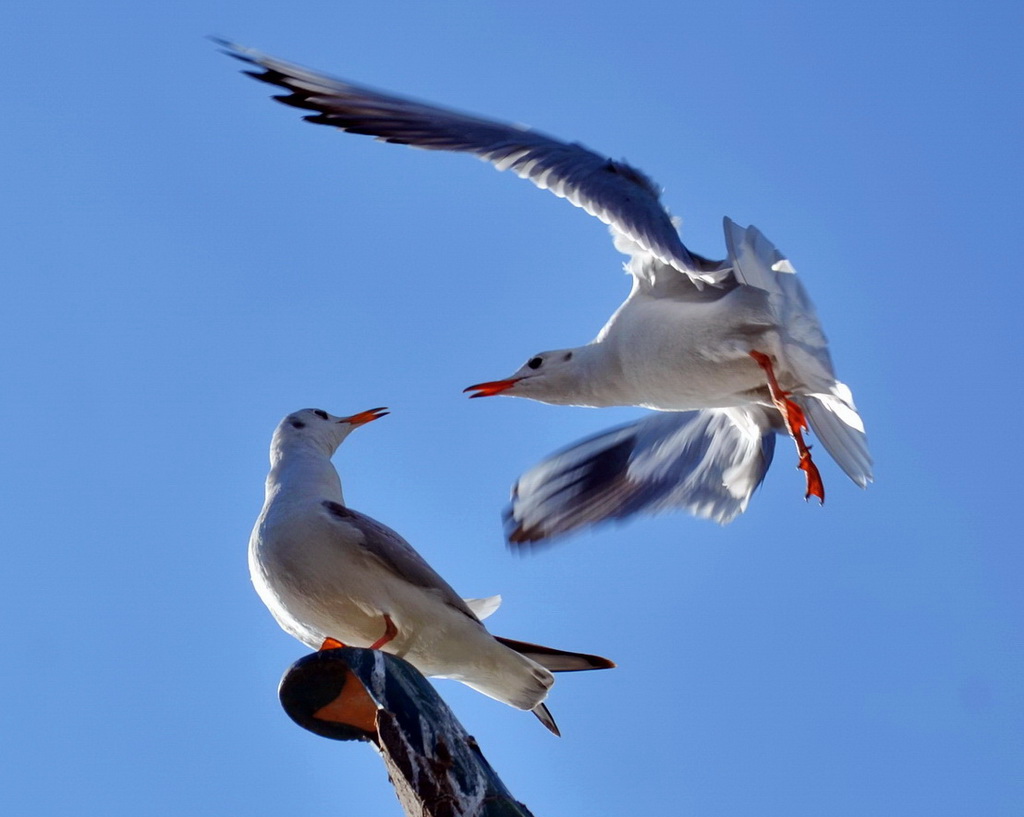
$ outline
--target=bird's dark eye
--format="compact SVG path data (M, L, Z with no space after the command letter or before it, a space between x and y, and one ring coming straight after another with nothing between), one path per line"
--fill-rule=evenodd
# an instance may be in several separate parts
M293 428L300 429L305 427L307 425L303 422L298 420L292 420L290 424Z
M566 352L563 358L563 361L568 361L572 359L573 354L570 350L569 352Z
M537 369L543 364L543 359L539 356L531 358L528 362L527 366L532 369Z
M327 421L329 418L328 414L322 410L314 410L314 413L319 417Z

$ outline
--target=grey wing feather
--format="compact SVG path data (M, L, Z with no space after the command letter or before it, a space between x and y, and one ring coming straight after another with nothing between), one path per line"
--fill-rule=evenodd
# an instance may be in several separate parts
M800 404L812 429L828 452L852 480L863 488L872 480L872 462L862 421L855 407L850 389L836 378L826 338L812 303L788 259L754 226L743 228L725 217L724 226L729 256L727 263L733 266L737 281L769 292L769 303L779 330L781 344L778 353L798 381L801 393L794 396Z
M789 260L754 226L743 228L726 217L723 221L728 254L727 264L731 266L738 282L761 289L769 294L769 305L781 336L782 347L779 351L786 365L808 391L829 390L836 380L827 340L812 302Z
M725 524L742 512L770 465L774 451L776 429L773 412L760 406L659 414L588 438L542 461L521 476L513 490L512 503L506 513L508 541L516 546L545 541L584 527L641 513L654 513L678 507Z
M489 120L410 100L331 77L225 41L218 41L228 54L262 70L245 72L257 79L283 88L290 93L274 98L291 106L317 112L304 118L309 122L337 127L348 132L371 135L385 141L429 149L472 153L501 170L512 169L520 176L586 210L655 258L694 278L712 283L722 276L703 268L683 245L669 215L660 202L658 188L645 174L625 163L614 161L575 143L566 143L528 128Z
M440 576L412 546L393 530L370 517L332 501L323 501L323 505L333 518L358 530L364 537L358 544L375 557L394 574L408 583L437 592L444 602L475 620L480 621L467 604L444 579Z

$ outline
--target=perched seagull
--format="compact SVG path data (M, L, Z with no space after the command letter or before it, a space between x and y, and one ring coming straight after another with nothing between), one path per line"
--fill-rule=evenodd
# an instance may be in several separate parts
M526 178L592 214L610 226L616 248L630 257L625 267L633 280L630 294L589 344L534 355L512 376L467 387L473 398L501 394L552 403L600 407L634 405L664 412L584 440L544 460L519 478L507 516L509 541L518 544L544 541L601 521L677 508L726 524L743 511L771 462L777 432L792 436L806 480L806 496L824 500L824 486L802 433L810 428L847 475L863 488L873 477L864 428L848 387L836 379L822 327L791 263L756 229L724 220L727 258L715 262L686 249L653 181L634 167L526 128L482 119L364 88L222 41L226 52L256 68L245 73L289 92L274 98L288 105L316 112L305 120L420 148L467 152Z
M270 450L271 469L266 481L265 503L249 540L249 569L256 591L282 628L314 650L346 645L385 650L412 663L423 675L452 678L513 707L533 711L550 731L560 734L544 701L553 682L552 672L611 668L615 664L602 657L553 649L490 635L480 620L496 610L501 598L462 599L401 536L379 522L344 505L340 478L330 459L340 444L354 429L388 413L378 408L339 418L318 409L303 409L284 418L274 432Z

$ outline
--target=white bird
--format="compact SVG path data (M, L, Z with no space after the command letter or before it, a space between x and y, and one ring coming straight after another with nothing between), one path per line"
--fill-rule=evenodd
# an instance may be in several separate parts
M283 629L314 650L344 645L384 650L410 662L424 675L456 679L488 696L520 709L531 710L555 735L559 732L544 702L553 681L551 672L611 668L615 664L601 657L558 650L490 635L480 620L497 609L501 597L462 599L400 535L377 521L345 506L340 479L330 459L340 444L356 428L387 414L381 407L346 417L335 417L320 409L305 409L286 416L275 430L270 449L271 469L266 480L265 503L251 535L249 546L249 572L258 594Z
M514 545L540 543L595 523L677 508L726 524L744 510L773 460L776 433L788 431L796 445L800 469L806 473L806 497L825 498L823 483L802 432L810 428L853 482L864 488L873 478L864 427L847 386L836 379L825 338L813 308L789 261L754 227L743 228L724 219L728 258L718 265L730 273L720 284L699 290L693 280L637 251L627 266L634 276L632 292L589 345L536 354L508 378L467 387L473 398L502 394L557 404L592 406L636 405L662 412L582 440L538 463L521 476L512 489L512 503L505 513L508 540Z
M554 192L609 225L617 248L630 257L625 267L633 280L630 294L589 344L535 355L511 377L468 387L474 397L502 394L561 404L592 406L635 405L664 412L575 444L527 471L514 487L508 536L512 543L540 542L604 520L679 507L724 524L743 511L771 462L776 432L787 431L794 439L807 484L806 495L824 500L824 486L802 434L809 426L842 469L862 488L874 477L864 429L848 388L835 377L825 335L791 263L754 227L743 228L725 218L726 260L711 261L686 249L654 183L636 168L531 130L471 116L368 89L223 42L229 54L260 69L246 73L290 92L275 98L288 105L317 112L305 120L420 148L468 152Z

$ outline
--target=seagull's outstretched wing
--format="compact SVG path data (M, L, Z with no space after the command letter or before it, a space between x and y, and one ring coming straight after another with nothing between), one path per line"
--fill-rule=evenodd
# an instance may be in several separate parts
M652 257L703 283L717 283L724 275L695 259L683 245L669 215L660 202L658 187L645 174L629 165L606 158L578 144L565 143L528 128L467 115L348 83L225 41L218 41L228 54L261 70L246 71L249 75L290 92L274 98L291 106L317 112L305 117L306 121L337 127L348 132L371 135L384 141L431 149L471 153L503 170L509 169L591 213Z
M513 489L511 505L506 512L508 542L516 547L543 542L600 522L680 508L725 525L745 509L751 495L763 479L773 457L776 433L774 413L762 406L654 414L639 421L598 434L549 457L522 475Z

